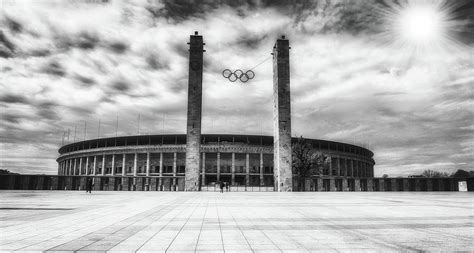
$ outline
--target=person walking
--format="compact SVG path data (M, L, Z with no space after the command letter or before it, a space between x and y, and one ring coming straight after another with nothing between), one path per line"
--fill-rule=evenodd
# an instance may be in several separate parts
M230 183L226 182L225 186L226 188L227 193L229 190L229 184Z
M86 194L87 192L91 193L93 185L92 179L90 178L88 178L86 184Z
M224 186L224 182L222 181L220 181L220 190L222 194L223 192Z

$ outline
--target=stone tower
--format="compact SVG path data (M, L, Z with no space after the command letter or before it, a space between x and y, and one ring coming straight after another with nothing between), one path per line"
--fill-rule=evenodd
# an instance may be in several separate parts
M290 79L289 56L289 42L283 35L282 38L277 40L273 50L273 90L274 106L273 110L274 136L274 168L275 190L280 192L285 191L292 191L292 158L291 135L291 118L290 95Z
M187 139L186 143L185 186L185 191L199 191L200 161L201 133L202 98L203 59L204 45L202 36L198 35L196 31L195 34L190 36L189 49L189 69L188 92L187 117Z

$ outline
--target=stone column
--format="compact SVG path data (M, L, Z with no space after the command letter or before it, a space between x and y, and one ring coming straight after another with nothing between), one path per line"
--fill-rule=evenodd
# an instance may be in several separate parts
M250 160L249 155L250 157L249 153L246 153L246 159L245 168L246 176L245 181L245 185L248 186L250 185L250 163L249 158Z
M379 191L381 192L385 191L385 187L384 180L386 179L380 179L378 180L379 186Z
M69 161L69 170L67 175L70 176L68 175L73 175L72 164L72 160L71 159L67 160Z
M146 175L147 177L150 176L150 153L151 152L147 151L146 170Z
M415 191L421 191L421 180L419 179L415 179Z
M438 187L439 191L445 191L444 180L445 179L438 179Z
M348 180L347 178L343 178L342 181L342 191L348 191Z
M340 157L336 157L337 165L336 174L337 176L341 176L341 168L340 159L341 159Z
M201 185L204 186L206 181L205 180L206 175L205 160L205 152L203 152L202 155L202 172Z
M93 175L96 175L96 171L97 173L96 169L97 165L96 166L97 162L97 156L94 156L93 165Z
M259 169L260 177L260 185L263 186L265 185L264 179L264 175L263 158L263 152L260 152L260 165Z
M274 134L274 176L276 183L276 191L280 192L285 191L292 191L292 158L291 135L291 110L290 87L290 75L289 42L283 35L282 38L277 40L273 49L273 94L274 108L273 112Z
M111 171L111 175L115 175L115 154L112 155Z
M220 152L217 152L217 181L220 181Z
M177 183L176 179L177 171L177 154L178 153L174 152L173 161L173 177L174 177L172 181L172 188L175 188ZM198 180L197 183L198 185ZM198 190L197 188L196 191Z
M122 159L122 176L125 176L126 174L126 155L124 152ZM123 181L122 179L122 183L123 185Z
M137 169L138 155L136 152L134 155L133 173L133 176L137 176Z
M79 159L79 174L77 175L82 175L82 162L83 158L81 156Z
M330 190L331 192L335 192L336 191L335 180L334 178L330 178L329 181L330 179L329 183L330 181Z
M231 166L231 185L235 185L235 154L233 151L232 155Z
M403 184L403 191L410 191L409 182L409 180L408 179L404 179L402 180Z
M373 180L372 178L368 178L367 181L367 191L371 191L369 192L373 191Z
M90 174L89 171L89 167L88 169L89 165L89 156L86 156L85 172L85 175L89 175Z
M105 175L105 162L106 156L104 153L102 160L102 166L101 175Z
M163 182L162 176L163 178L163 152L160 152L160 160L159 167L160 165L159 170L159 189L161 192L162 188Z
M333 175L332 170L333 166L332 162L333 158L332 156L329 156L329 171L328 176L332 176Z
M397 180L395 179L390 179L391 181L391 191L397 191L398 187L397 186Z
M360 180L361 179L357 178L355 179L354 180L354 191L356 192L360 192L361 190L360 184Z
M187 117L187 130L186 153L185 191L199 191L200 159L201 140L202 88L203 64L203 56L204 48L203 37L199 35L196 31L195 34L190 36L189 49L189 59L188 94Z
M322 192L323 190L323 179L321 178L317 178L317 190L318 192Z
M435 179L431 178L427 178L426 180L428 181L426 181L427 189L425 190L429 191L433 191L433 180Z

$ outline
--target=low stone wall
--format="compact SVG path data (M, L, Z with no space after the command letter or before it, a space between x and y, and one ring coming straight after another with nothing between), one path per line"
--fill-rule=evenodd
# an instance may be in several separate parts
M474 191L474 178L356 178L334 177L301 178L294 177L293 180L293 191L345 191L373 191L377 192L392 191L459 191L460 184L467 184L467 191Z
M117 176L62 176L40 175L0 175L0 190L85 190L87 179L92 177L93 181L93 190L98 191L184 191L184 177L149 177ZM342 191L353 191L357 192L362 191L450 191L459 191L459 183L464 181L467 186L468 191L474 191L474 178L357 178L335 177L301 178L293 177L293 191L329 191L333 192Z
M87 179L90 178L93 180L93 191L184 191L184 177L165 177L161 178L155 177L148 177L96 176L59 176L37 175L0 175L0 189L5 190L84 190L85 192Z

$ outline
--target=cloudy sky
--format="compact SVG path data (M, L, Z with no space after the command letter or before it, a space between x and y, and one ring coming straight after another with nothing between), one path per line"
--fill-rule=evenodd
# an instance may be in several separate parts
M98 4L93 1L15 0L2 0L0 14L0 102L1 168L20 173L56 173L57 149L62 143L115 135L118 118L118 135L185 133L187 89L187 43L190 35L197 31L205 37L205 53L203 111L203 133L227 133L272 134L272 68L270 55L275 39L284 34L290 40L291 80L293 135L352 143L368 147L375 152L376 175L388 174L392 176L415 174L427 169L452 172L458 169L472 170L474 129L474 72L473 1L466 1L318 1L186 1L112 1ZM246 84L231 83L221 76L222 69L254 69L256 77Z

